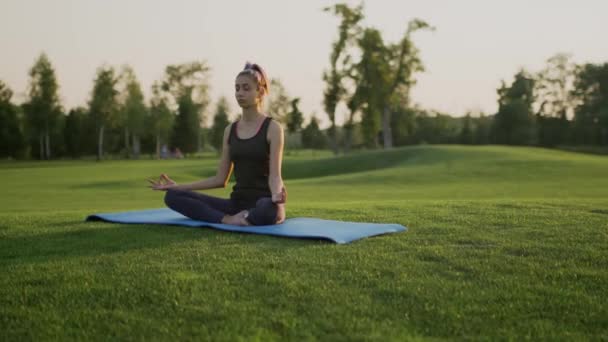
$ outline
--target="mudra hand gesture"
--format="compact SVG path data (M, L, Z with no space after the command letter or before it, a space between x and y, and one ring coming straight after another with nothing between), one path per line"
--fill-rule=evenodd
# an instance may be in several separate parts
M158 190L165 191L177 185L177 183L171 179L165 174L161 174L158 180L150 179L149 178L147 182L151 183L150 189L151 188L154 190Z

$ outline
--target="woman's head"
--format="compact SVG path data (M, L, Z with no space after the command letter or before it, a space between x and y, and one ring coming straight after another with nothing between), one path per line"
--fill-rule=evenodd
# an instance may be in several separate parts
M237 75L235 83L235 95L240 107L261 106L264 96L268 95L269 91L269 86L266 74L262 68L257 64L247 62L243 70Z

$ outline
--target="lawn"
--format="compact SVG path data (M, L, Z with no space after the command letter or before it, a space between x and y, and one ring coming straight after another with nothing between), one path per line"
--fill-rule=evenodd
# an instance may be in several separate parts
M191 160L1 162L0 229L0 341L51 340L344 340L523 339L608 339L608 157L536 148L489 146L419 146L376 152L360 152L335 158L326 153L291 153L285 157L283 175L289 190L288 217L306 216L340 220L397 223L407 226L409 231L361 240L344 246L321 241L291 239L170 226L113 224L83 221L91 213L163 207L162 194L146 188L145 178L165 172L179 182L188 182L214 174L218 158L211 156ZM209 191L213 195L228 196L230 188Z

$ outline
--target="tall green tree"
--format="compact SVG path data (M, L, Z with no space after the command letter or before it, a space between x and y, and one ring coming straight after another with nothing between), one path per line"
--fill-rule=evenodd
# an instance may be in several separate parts
M165 75L162 84L163 91L170 95L173 108L177 108L177 114L171 139L173 146L181 149L182 152L189 153L202 149L201 122L204 122L204 113L209 101L208 90L209 92L209 85L208 78L210 70L205 61L196 61L188 63L167 66L165 70Z
M317 149L324 149L327 145L327 139L325 135L319 128L319 122L318 118L314 115L312 115L309 123L302 131L302 145L304 148Z
M25 146L25 141L22 127L18 113L18 107L12 104L11 100L13 93L11 89L6 84L0 80L0 158L17 158L22 156Z
M161 147L164 145L168 145L173 124L175 119L175 115L169 107L169 100L166 95L162 90L160 82L155 82L152 86L152 97L150 101L150 116L148 121L147 121L150 128L150 132L154 135L156 156L158 160L161 156Z
M473 144L475 140L474 135L473 119L471 117L470 113L467 113L463 119L463 125L462 129L460 133L459 143L464 144L469 144L467 145Z
M199 147L200 137L200 119L197 114L198 110L198 106L193 101L191 97L183 96L178 99L178 111L175 120L171 137L171 145L179 149L184 153L191 153L196 152Z
M209 133L211 146L212 145L218 152L221 151L223 140L223 134L225 129L230 122L229 117L229 111L230 111L228 102L226 98L222 96L218 101L211 129Z
M419 52L410 37L414 32L425 29L430 30L435 29L427 23L419 19L414 19L408 23L407 31L397 44L385 44L379 30L371 27L364 29L362 34L358 41L358 45L361 51L361 59L355 66L357 86L352 102L362 109L363 115L362 119L363 131L366 143L370 147L375 147L377 143L377 135L381 124L382 130L382 139L385 150L393 147L393 137L391 123L391 116L395 109L394 104L409 100L409 91L415 83L414 74L424 70L422 62L419 57Z
M290 104L291 100L287 91L280 79L274 78L270 80L269 91L269 95L267 99L265 107L268 114L276 120L283 125L285 125L287 121L287 116L290 110Z
M515 75L515 79L511 86L506 86L503 80L502 85L498 90L499 100L499 108L494 120L493 135L496 143L511 145L525 145L534 144L536 136L535 119L532 106L535 101L534 90L534 78L523 69Z
M577 65L571 61L571 55L560 53L549 58L546 62L546 67L535 75L534 91L537 101L538 113L543 116L548 117L572 117L574 112L575 100L573 93L576 79Z
M65 119L65 126L63 131L64 137L64 143L67 155L73 158L76 158L81 156L87 152L88 139L87 138L87 113L85 108L80 107L71 109Z
M575 100L573 93L577 67L571 60L571 55L561 53L555 55L548 59L545 68L536 74L534 91L536 99L537 113L538 141L540 145L547 146L552 146L567 143L569 139L569 118L572 118L575 105Z
M119 79L123 84L121 95L122 100L120 112L122 117L122 124L124 125L125 139L125 145L132 158L138 159L141 152L141 138L144 133L145 124L148 114L148 109L145 104L144 96L139 82L133 70L130 66L124 66ZM131 144L129 144L129 138L131 138ZM133 148L129 151L129 147Z
M416 117L417 109L409 106L405 103L395 105L391 118L392 123L391 124L394 141L395 146L409 145L414 143L414 137L417 126L416 125Z
M27 100L23 105L30 133L38 140L40 159L51 159L51 144L52 131L57 128L58 120L62 112L58 90L59 86L56 77L55 72L47 55L43 52L35 62L29 72L30 80Z
M575 108L574 126L576 142L580 144L597 145L608 146L608 63L602 64L584 64L577 73L573 95L576 98L577 104Z
M324 8L324 12L329 12L341 19L338 29L338 37L332 45L332 51L330 55L330 69L323 72L323 79L326 84L323 101L325 111L330 119L331 125L329 129L330 140L331 147L336 155L338 152L338 139L336 125L336 110L340 102L344 100L348 93L346 84L352 65L351 49L360 33L361 29L359 26L360 21L364 18L363 11L363 4L353 8L344 3L340 3L333 6ZM350 133L354 114L357 108L355 102L349 102L350 116L346 124ZM347 143L350 144L350 135L347 139Z
M492 132L493 122L494 116L490 116L484 115L486 114L482 112L477 114L474 118L475 125L474 134L474 143L480 145L486 145L492 143Z
M389 62L386 58L388 52L385 47L380 33L377 29L371 28L366 28L358 42L361 53L361 59L355 66L358 76L358 82L357 87L353 96L352 103L357 103L357 107L362 108L362 131L365 143L367 147L376 147L378 143L378 133L380 130L380 124L381 112L384 106L387 78L390 71Z
M452 117L452 116L434 111L425 111L423 110L416 114L416 129L413 141L416 143L443 144L448 143L458 143L461 130L461 126L460 119Z
M103 66L98 68L89 104L89 112L94 123L97 136L97 161L103 160L104 150L104 133L106 129L116 118L118 107L118 91L116 87L118 80L115 74L114 68L107 66Z
M287 115L287 128L289 133L295 133L301 130L304 118L303 117L303 113L299 110L298 105L301 98L294 98L291 102L291 111Z

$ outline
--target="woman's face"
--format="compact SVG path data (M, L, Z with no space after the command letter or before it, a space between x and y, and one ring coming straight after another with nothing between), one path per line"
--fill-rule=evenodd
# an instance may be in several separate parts
M259 99L259 93L257 85L252 76L246 75L240 75L236 78L235 85L235 96L238 103L242 108L245 108L253 106L257 106Z

